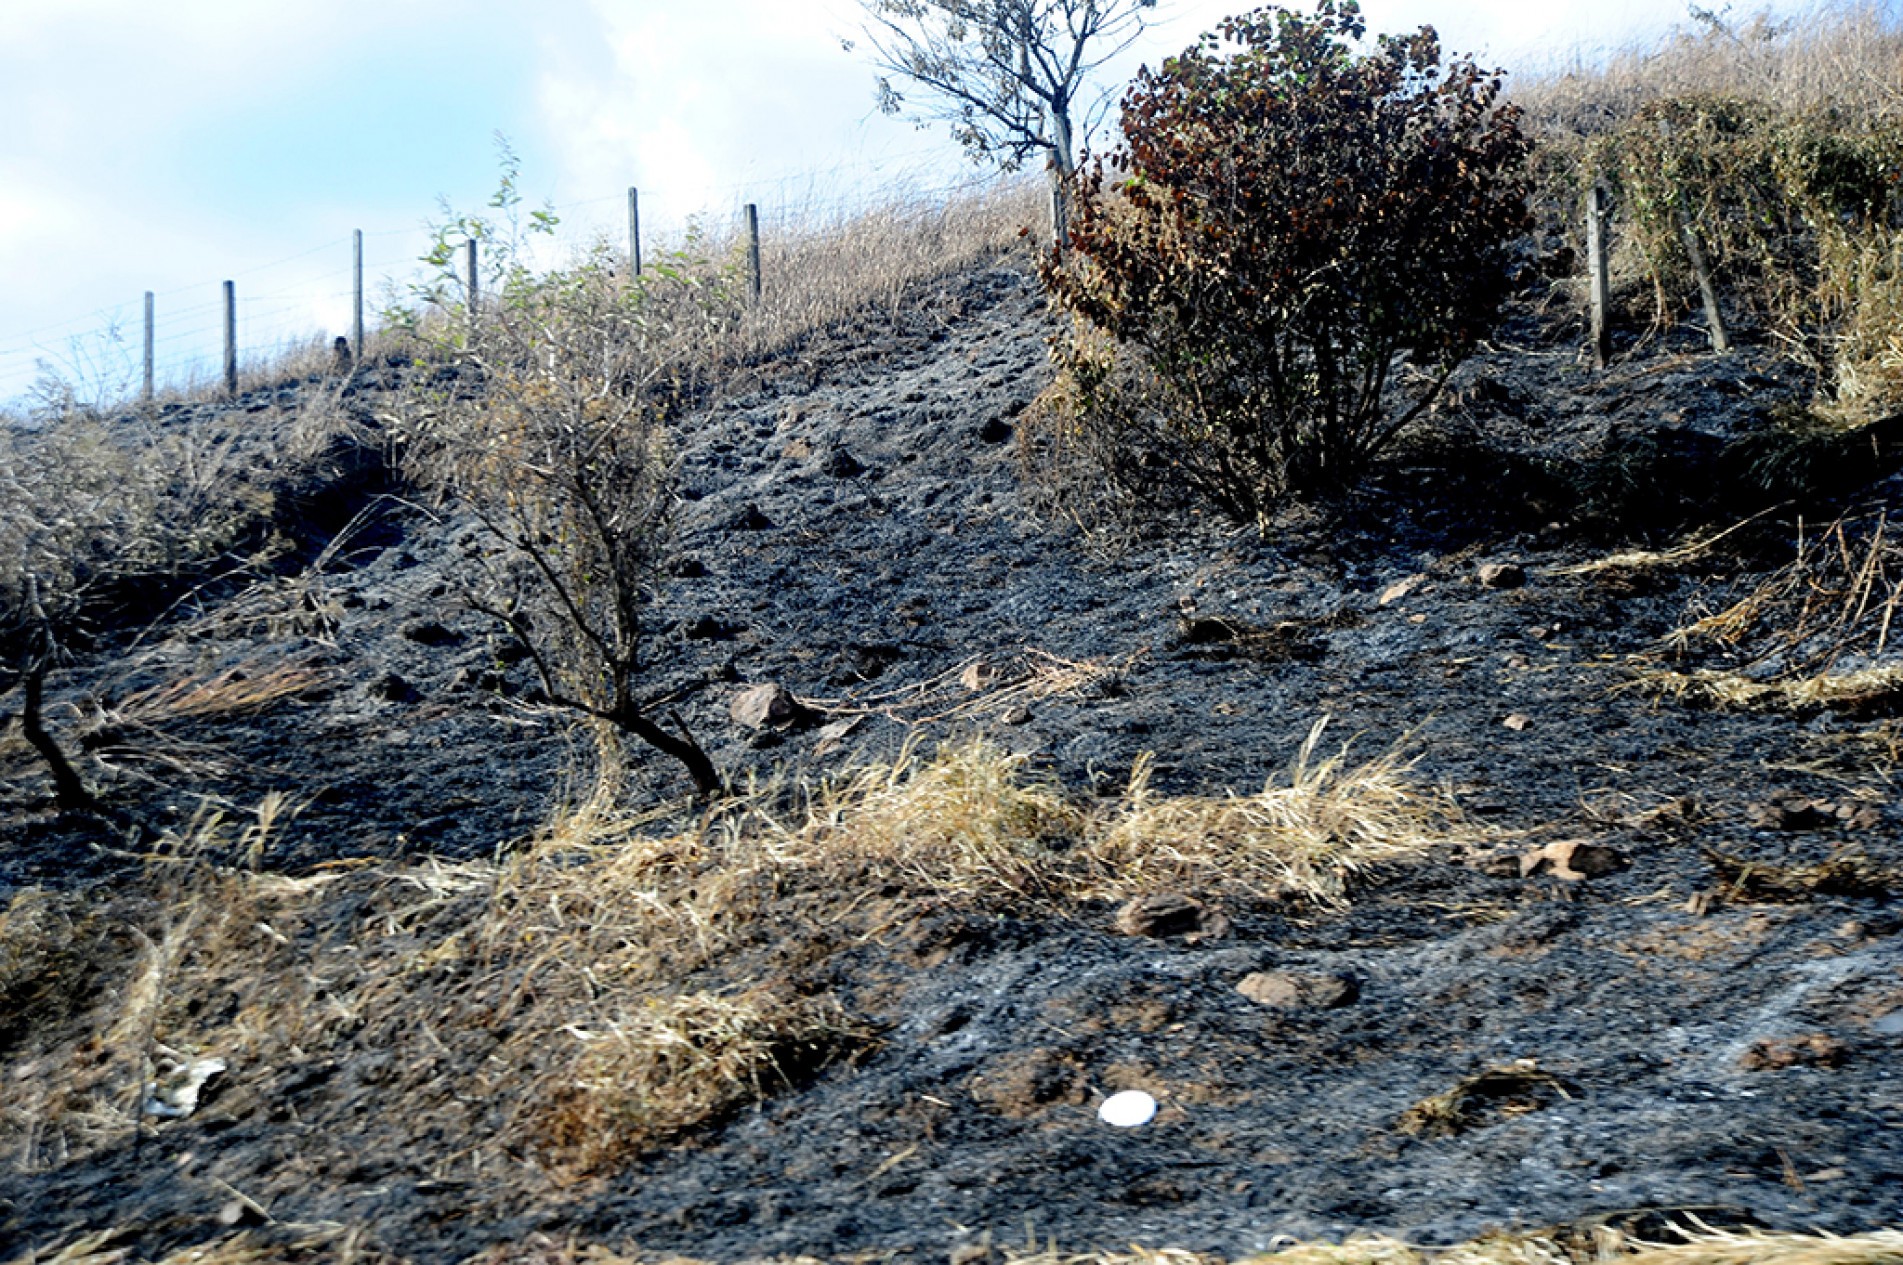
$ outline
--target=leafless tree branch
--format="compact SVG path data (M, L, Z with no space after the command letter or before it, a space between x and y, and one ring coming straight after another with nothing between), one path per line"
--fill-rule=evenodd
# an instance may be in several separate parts
M1061 243L1068 214L1063 189L1074 167L1079 98L1093 73L1132 45L1152 21L1159 0L862 0L873 63L881 72L880 103L885 112L950 123L954 135L974 158L1014 169L1036 154L1044 155L1052 183L1054 237ZM921 98L915 102L894 84L895 79L918 86Z

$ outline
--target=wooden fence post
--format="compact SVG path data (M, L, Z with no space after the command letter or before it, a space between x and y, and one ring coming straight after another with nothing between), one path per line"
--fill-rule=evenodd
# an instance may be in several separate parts
M750 289L753 300L758 303L762 292L762 272L759 221L757 205L749 203L745 208L746 229L748 242L748 258Z
M155 366L155 292L146 291L144 295L143 372L142 402L150 404L154 398Z
M478 266L478 244L476 239L470 238L466 245L466 270L467 316L469 331L473 337L477 322L477 314L480 298L480 288Z
M1729 338L1724 324L1712 275L1705 255L1697 237L1695 227L1682 188L1675 187L1670 190L1682 244L1700 290L1701 301L1706 315L1711 346L1714 352L1723 353L1729 350ZM1662 119L1657 123L1660 136L1668 140L1674 135L1670 120Z
M628 224L630 263L630 278L639 278L643 272L640 231L638 188L630 186L628 190Z
M364 351L364 273L363 234L361 229L353 231L353 313L352 336L352 364L362 366Z
M1713 278L1689 213L1681 200L1678 206L1679 227L1683 244L1697 281L1707 321L1712 350L1717 353L1728 352L1730 345Z
M1609 271L1607 241L1608 213L1608 195L1603 185L1595 181L1587 194L1587 229L1588 261L1590 281L1591 332L1595 369L1604 370L1609 363L1611 352L1609 309Z
M224 305L224 378L226 391L229 396L236 397L238 390L235 281L228 280L223 283Z

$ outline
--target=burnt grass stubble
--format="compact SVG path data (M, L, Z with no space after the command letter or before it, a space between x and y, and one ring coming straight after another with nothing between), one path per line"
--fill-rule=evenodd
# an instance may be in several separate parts
M972 721L926 725L926 744L981 730L1082 795L1118 793L1139 753L1154 752L1163 792L1250 792L1286 766L1318 717L1369 758L1405 737L1422 785L1449 787L1475 825L1613 846L1630 866L1579 884L1484 866L1462 848L1370 876L1347 911L1231 903L1232 934L1199 944L1115 935L1108 906L1061 915L954 913L828 959L823 985L882 1030L872 1050L600 1179L559 1186L524 1166L435 1181L428 1121L392 1119L374 1077L333 1062L264 1069L248 1116L205 1113L50 1171L0 1174L0 1242L11 1252L80 1227L137 1226L158 1245L211 1238L227 1181L284 1222L341 1221L407 1258L447 1261L536 1231L719 1259L778 1253L935 1257L978 1236L1055 1238L1067 1248L1174 1245L1236 1256L1272 1241L1379 1229L1438 1244L1488 1231L1622 1216L1654 1229L1684 1209L1717 1223L1855 1231L1903 1220L1903 1106L1892 1071L1903 1033L1903 920L1881 895L1685 907L1719 881L1699 844L1769 863L1813 861L1852 841L1877 865L1903 866L1889 784L1877 765L1819 766L1871 717L1706 711L1615 688L1706 587L1790 558L1789 529L1765 528L1752 555L1639 574L1563 576L1555 570L1754 509L1716 502L1725 450L1801 387L1768 353L1700 354L1691 333L1655 337L1603 376L1581 367L1576 323L1528 309L1458 377L1437 417L1350 499L1289 513L1265 536L1206 520L1109 551L1028 512L1012 431L1046 379L1049 316L1026 268L1008 259L926 285L903 315L827 332L745 374L685 425L679 559L658 598L652 681L730 775L782 765L816 774L896 753L909 727L876 716L822 755L814 728L763 738L736 728L726 707L743 684L779 681L806 699L846 700L937 678L971 657L1037 650L1071 660L1131 660L1113 683ZM254 713L170 724L145 741L193 753L183 770L121 756L118 779L88 770L136 819L178 824L207 796L242 809L274 789L302 807L271 835L262 866L292 873L351 858L484 857L527 834L585 775L593 744L534 701L530 669L456 600L463 525L363 494L368 469L334 478L310 503L332 528L371 505L322 578L314 628L215 620L91 656L54 679L60 704L216 666L292 660L327 673L327 684ZM106 829L53 815L44 777L22 760L0 788L0 887L110 885L128 872ZM1477 1092L1462 1128L1409 1133L1398 1126L1413 1105L1522 1058L1555 1077L1496 1100ZM1875 800L1875 828L1779 832L1754 824L1751 806L1781 791ZM1278 1010L1254 1004L1234 986L1258 969L1353 978L1348 1004ZM1130 1085L1158 1090L1165 1109L1153 1125L1120 1132L1095 1119L1101 1094ZM629 793L661 803L687 789L677 767L638 753ZM1765 1068L1754 1046L1825 1034L1836 1056ZM1235 644L1186 634L1185 613L1280 632ZM345 403L367 417L394 368L363 373ZM1489 560L1523 564L1524 586L1490 590L1474 578ZM1692 825L1646 824L1635 812L1690 798ZM1882 503L1897 493L1879 461L1855 494ZM172 420L183 425L241 405L192 405ZM1390 584L1424 572L1418 588L1383 606Z

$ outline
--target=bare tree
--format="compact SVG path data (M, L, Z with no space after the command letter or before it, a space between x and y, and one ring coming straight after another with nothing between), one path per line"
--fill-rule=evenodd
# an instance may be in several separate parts
M61 648L56 642L53 623L40 598L37 577L28 574L16 602L8 602L6 636L0 636L0 697L19 687L23 696L17 715L24 738L41 757L54 783L56 804L61 813L95 809L98 803L42 719L45 678L60 658ZM0 716L0 733L16 716Z
M884 112L946 122L974 159L996 161L1010 171L1037 154L1045 157L1051 183L1054 241L1064 241L1068 220L1067 182L1073 173L1081 96L1092 73L1130 46L1147 27L1159 0L860 0L869 20L864 30L882 77L878 88ZM925 102L914 104L894 82L904 79L923 91Z
M528 654L550 704L600 719L681 763L701 795L719 795L724 782L710 758L664 702L637 694L649 646L647 611L660 566L667 554L675 495L669 426L679 384L706 353L731 302L724 289L680 268L656 269L630 286L603 247L567 269L542 276L503 263L494 302L476 323L454 316L443 322L448 362L463 367L449 388L419 383L390 419L403 439L403 467L416 482L472 516L480 531L468 547L465 601L509 630Z
M0 734L19 723L21 735L44 761L61 811L93 810L102 807L44 717L48 677L138 610L157 610L183 583L239 564L239 554L255 547L270 509L270 496L232 457L235 435L219 436L205 426L146 433L126 416L107 421L68 392L48 392L30 427L0 422Z

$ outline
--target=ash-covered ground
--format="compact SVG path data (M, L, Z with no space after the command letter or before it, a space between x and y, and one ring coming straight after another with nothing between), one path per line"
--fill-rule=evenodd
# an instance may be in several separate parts
M379 1076L346 1062L234 1070L201 1113L65 1162L43 1156L0 1174L0 1258L82 1227L129 1226L160 1244L213 1235L235 1189L280 1223L360 1225L374 1246L419 1261L457 1260L533 1233L722 1260L777 1254L930 1260L980 1240L1185 1247L1235 1258L1295 1237L1386 1231L1427 1243L1609 1217L1653 1233L1688 1211L1712 1223L1855 1231L1903 1222L1903 923L1888 876L1903 874L1884 699L1846 710L1698 708L1643 687L1666 635L1792 560L1799 512L1730 488L1730 460L1802 386L1765 351L1703 354L1687 336L1660 338L1595 374L1565 320L1527 311L1456 379L1437 414L1351 498L1288 511L1265 533L1203 517L1113 541L1036 511L1019 469L1019 417L1047 381L1048 316L1029 270L1009 259L926 287L903 314L829 332L747 372L683 425L679 550L656 600L650 679L730 776L826 773L982 732L1080 796L1117 794L1147 752L1161 793L1250 793L1288 766L1314 726L1368 758L1401 745L1419 782L1451 793L1473 830L1440 854L1366 875L1343 911L1289 903L1229 904L1229 934L1203 940L1118 934L1111 905L1044 914L947 907L827 960L825 987L882 1032L875 1048L675 1146L579 1184L562 1184L526 1165L477 1180L439 1178L456 1131L389 1112ZM61 818L29 753L10 740L0 801L0 897L30 886L108 891L139 869L140 842L215 805L240 814L274 791L289 805L254 864L286 874L506 851L588 780L594 741L538 703L531 666L458 597L463 524L417 507L373 461L340 460L312 495L322 569L276 585L187 602L55 675L49 713L123 820ZM149 691L236 674L284 690L246 711L149 708L150 724L88 722ZM782 684L812 711L809 725L751 731L728 714L738 692ZM1763 510L1753 527L1678 563L1579 569L1618 552L1724 528ZM1076 685L975 699L958 677L975 660ZM1812 519L1895 499L1883 450ZM688 790L678 767L638 751L628 796L661 806ZM1151 1091L1163 1110L1139 1130L1104 1126L1095 1104L1124 1087ZM1580 879L1517 858L1573 841L1606 850ZM33 1076L31 1025L5 1024L0 1059L9 1079ZM395 368L363 372L344 401L372 425ZM200 425L241 405L183 408L167 424Z

